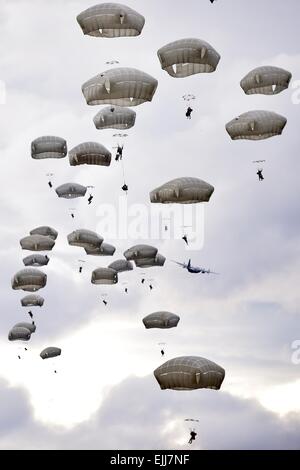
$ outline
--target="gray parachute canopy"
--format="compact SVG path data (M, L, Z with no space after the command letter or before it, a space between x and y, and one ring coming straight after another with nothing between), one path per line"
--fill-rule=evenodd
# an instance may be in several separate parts
M118 274L115 270L108 268L96 268L92 273L91 279L91 283L96 284L107 284L105 285L116 284L118 281Z
M194 74L207 72L206 73L215 71L220 60L220 56L212 46L203 40L194 38L188 38L175 41L168 44L159 49L157 53L161 64L162 69L166 71L171 76L177 78L183 78Z
M103 3L89 8L78 15L77 20L84 34L87 35L106 38L110 38L136 36L140 35L142 31L145 22L145 18L140 14L128 6L116 3Z
M47 256L39 254L32 254L22 259L25 266L43 266L48 264L49 260L49 259Z
M113 256L114 253L116 249L114 246L103 242L100 247L96 248L97 249L89 248L85 248L85 251L87 255L102 256Z
M115 68L102 72L83 84L82 91L88 105L93 105L110 104L120 106L136 106L148 101L152 101L152 99L158 84L157 80L148 74L133 68Z
M90 230L83 229L79 229L75 231L74 231L67 236L68 241L69 245L81 247L89 249L95 249L99 248L101 244L102 244L104 239L101 236L94 232Z
M241 87L247 95L256 94L273 95L278 94L289 87L289 85L292 75L289 71L284 70L284 69L272 66L263 66L254 69L247 74L240 82Z
M18 328L20 327L25 328L30 331L31 334L35 332L36 330L36 325L32 323L26 322L21 322L14 325L13 330L14 328Z
M72 199L85 196L87 189L86 187L76 183L66 183L57 187L55 190L59 198Z
M67 154L67 145L66 140L60 137L50 136L41 136L34 140L31 144L31 154L32 158L36 159L57 158L64 158Z
M31 306L29 307L37 306L42 307L44 303L44 298L38 295L32 294L30 294L25 296L19 301L21 301L21 305L24 307L26 307Z
M136 259L135 262L136 267L143 268L153 267L158 266L163 266L166 260L166 258L162 255L158 253L157 254L154 258L146 258Z
M152 203L161 203L165 204L170 203L190 204L195 203L208 202L214 190L213 186L198 178L190 177L182 177L170 181L155 189L150 192L150 199Z
M40 357L43 359L53 358L61 355L61 349L56 347L47 347L40 353Z
M158 249L152 246L148 245L144 245L140 244L142 245L136 245L128 249L123 253L125 258L129 261L131 260L133 261L139 259L148 258L152 258L152 259L156 257L158 250Z
M25 250L36 251L51 251L55 244L55 242L53 239L48 236L40 235L31 235L21 239L20 242L21 247Z
M232 140L246 139L249 140L260 140L269 138L281 134L287 122L286 118L273 112L261 110L255 110L244 113L226 124L226 129Z
M118 260L117 260L108 265L108 269L109 268L113 269L119 273L133 270L133 264L129 261L121 259L120 259Z
M111 162L111 154L108 149L100 143L94 142L86 142L78 145L69 151L69 161L71 166L75 166L85 164L92 165L109 166Z
M99 129L117 129L122 130L131 128L135 125L136 113L131 109L126 107L116 106L111 105L104 108L99 111L95 116L93 120L96 128Z
M173 313L165 311L159 311L150 314L143 318L143 322L146 329L154 328L167 329L175 327L177 327L178 321L179 323L180 318L179 316Z
M31 268L27 268L17 272L12 279L11 283L14 290L21 290L33 292L38 290L41 288L45 287L47 280L47 275L41 271L37 269Z
M181 390L191 390L205 388L218 390L220 388L225 376L225 370L215 363L205 358L194 356L184 356L169 360L163 364L154 371L154 374L162 390L166 389Z
M15 326L9 332L8 337L9 341L21 340L24 341L29 341L31 337L31 333L29 329L28 328Z
M58 233L56 230L51 227L47 226L40 226L30 231L30 235L40 235L47 236L53 239L54 240L56 240Z

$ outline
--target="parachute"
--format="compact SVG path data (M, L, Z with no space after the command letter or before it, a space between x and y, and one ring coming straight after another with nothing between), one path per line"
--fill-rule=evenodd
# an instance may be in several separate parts
M109 166L111 162L111 154L108 149L104 146L96 142L86 142L78 145L69 151L69 162L71 166L76 166L84 164L92 165Z
M32 323L25 322L21 322L14 325L13 329L21 327L21 328L25 328L30 331L31 334L35 332L36 330L36 325Z
M220 388L225 376L225 370L215 363L205 358L194 356L185 356L172 359L163 364L154 371L154 375L159 384L161 389L186 390L191 390L205 388L218 390Z
M29 329L24 327L14 326L9 332L8 337L9 341L17 341L15 340L29 341L31 337L31 333Z
M33 255L35 254L33 254L23 258L23 262L25 266L43 266L48 264L49 260L49 259L47 256L39 254Z
M286 118L273 112L260 110L246 112L226 124L226 129L232 140L244 139L251 140L260 140L269 138L277 135L281 135L284 128L287 122Z
M25 250L36 251L48 251L52 250L53 246L55 245L55 241L51 238L49 236L39 235L31 235L21 239L20 242L21 247Z
M155 189L150 192L150 201L153 203L163 203L161 204L173 203L190 204L204 202L208 202L214 190L213 186L200 179L192 177L182 177L170 181Z
M241 87L247 95L256 94L273 95L278 94L288 88L292 77L292 74L284 69L272 66L264 66L253 69L241 80L240 85Z
M44 303L44 298L38 295L33 294L29 294L29 295L23 297L20 301L22 306L25 307L30 307L37 306L42 307Z
M146 258L150 258L152 259L156 257L158 251L155 247L148 245L135 245L124 252L124 256L128 261Z
M166 258L162 255L158 253L157 254L154 258L140 258L135 260L135 263L136 267L143 268L153 267L158 266L163 266L165 262Z
M107 106L99 111L95 116L93 120L96 128L99 129L116 129L121 130L128 129L133 127L135 123L136 115L135 111L127 107L115 106Z
M178 321L179 323L180 318L179 316L170 312L164 311L159 311L150 314L143 318L143 322L146 329L154 328L167 329L175 327L177 327Z
M119 273L133 270L133 266L131 262L126 260L120 259L121 260L117 260L108 265L108 268L113 269Z
M88 105L97 105L108 104L120 106L136 106L148 101L152 101L153 96L156 90L158 83L156 79L146 73L133 68L114 68L97 75L83 84L82 91Z
M87 187L81 185L76 183L66 183L57 187L55 190L59 198L72 199L85 196L87 189Z
M103 241L103 237L92 231L84 229L78 229L69 234L67 237L69 245L81 247L89 249L95 249L99 248Z
M50 136L42 136L34 140L31 144L31 155L33 159L59 158L64 158L67 154L67 145L66 140L60 137Z
M30 235L38 235L47 236L53 239L54 240L56 240L58 233L56 230L51 227L47 226L40 226L30 231Z
M188 38L175 41L168 44L159 49L157 53L161 64L162 69L166 71L171 76L175 78L183 78L194 74L203 73L209 73L215 71L220 60L220 56L216 50L208 43L200 39L192 38Z
M15 274L11 281L12 285L12 289L17 290L31 291L32 292L36 291L46 286L47 280L47 275L40 270L31 268L27 268L19 271Z
M61 349L56 347L47 347L40 353L40 357L43 359L53 358L61 355Z
M108 38L125 37L131 37L140 35L144 26L145 18L135 10L127 6L116 3L103 3L89 8L78 15L77 20L84 34L96 37Z
M96 268L92 273L91 282L98 285L105 284L109 285L112 284L116 284L118 281L118 272L110 268Z
M116 249L114 246L103 242L99 247L95 249L93 248L85 248L85 251L87 255L102 256L113 256Z

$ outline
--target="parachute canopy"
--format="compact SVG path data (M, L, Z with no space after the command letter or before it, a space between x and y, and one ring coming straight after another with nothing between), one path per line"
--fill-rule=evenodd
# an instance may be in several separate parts
M47 347L40 353L40 357L43 359L53 358L61 355L61 349L56 347Z
M286 118L274 112L259 110L255 110L244 113L226 124L226 129L232 140L244 139L251 140L260 140L269 138L281 134L287 122Z
M21 305L24 307L28 307L28 306L32 307L33 306L37 306L42 307L44 303L44 298L38 295L32 294L30 294L25 296L19 301L21 301Z
M31 235L25 237L20 240L20 244L22 248L22 249L26 250L35 251L48 251L52 250L53 246L55 245L55 241L51 238L49 236L39 235Z
M120 106L136 106L148 101L152 101L152 99L158 84L157 80L148 74L133 68L115 68L102 72L83 84L82 91L88 105L97 105L108 104Z
M254 69L247 74L240 82L241 87L247 95L256 94L273 95L278 94L289 87L289 84L292 77L292 74L284 69L272 66L263 66Z
M9 341L21 340L24 341L29 341L31 337L31 333L29 329L24 327L14 326L9 332L8 337Z
M49 259L47 256L39 254L32 254L22 259L25 266L43 266L48 264L49 260Z
M162 390L166 389L181 390L190 390L202 388L206 388L218 390L220 388L225 376L225 370L215 363L205 358L194 356L184 356L169 360L163 364L154 371L154 374Z
M216 70L220 57L217 51L208 43L200 39L192 38L188 38L175 41L168 44L159 49L157 53L161 64L162 69L166 71L171 76L175 78L182 78L199 73L208 73L213 72Z
M103 3L89 8L78 15L77 20L84 34L87 35L106 38L126 37L131 36L137 36L141 34L146 19L140 14L128 6L116 3Z
M69 245L73 246L77 246L89 249L97 249L102 243L104 239L101 236L94 232L89 230L83 229L78 229L69 234L67 237Z
M142 245L136 245L130 248L124 252L124 256L128 261L146 258L150 258L152 259L156 257L158 251L155 247L148 245L144 245L140 244Z
M25 328L30 331L31 334L35 332L36 330L36 325L32 323L26 322L21 322L14 325L13 330L14 328L18 328L20 327Z
M55 190L59 198L72 199L85 196L87 189L86 187L76 183L66 183L57 187Z
M118 273L114 270L110 268L97 268L92 272L91 281L94 284L107 284L105 285L116 284L118 281Z
M34 140L31 144L31 154L32 158L36 159L57 158L64 158L67 154L67 145L66 140L60 137L50 136L41 136Z
M51 227L47 226L40 226L30 231L30 235L40 235L47 236L53 239L54 240L56 240L58 233L56 230Z
M214 190L213 186L198 178L190 177L182 177L170 181L155 189L150 192L150 199L152 203L175 203L188 204L204 202L208 202Z
M163 266L165 262L166 258L162 255L158 253L157 254L154 258L140 258L135 260L136 267L143 268L153 267L158 266Z
M126 260L120 259L121 260L117 260L108 265L108 269L109 268L113 269L119 273L133 270L133 266L131 262Z
M99 111L93 119L96 129L117 129L121 130L128 129L134 126L136 117L136 113L131 109L127 107L115 106L107 106Z
M11 283L14 290L18 290L23 289L21 290L33 292L38 290L41 288L45 287L47 280L47 275L41 271L37 269L31 268L27 268L17 272L12 279Z
M95 248L85 248L85 251L87 255L102 256L113 256L114 253L116 249L114 246L104 242L100 245L101 246L94 249Z
M94 142L85 142L78 145L69 151L69 161L71 166L75 166L85 164L92 165L109 166L111 162L111 154L108 149L100 143Z
M176 327L180 319L180 317L173 313L165 311L159 311L150 314L143 318L143 322L146 328L147 329L154 328L167 329L171 328Z

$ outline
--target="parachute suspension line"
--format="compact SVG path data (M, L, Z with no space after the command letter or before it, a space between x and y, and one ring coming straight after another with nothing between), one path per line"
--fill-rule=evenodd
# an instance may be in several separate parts
M128 187L126 183L125 176L125 168L124 164L123 159L121 159L122 169L123 181L124 183L122 187L122 190L125 191L125 192L127 196Z
M126 184L125 177L125 170L124 163L123 159L121 160L122 164L122 168L123 180L124 184Z

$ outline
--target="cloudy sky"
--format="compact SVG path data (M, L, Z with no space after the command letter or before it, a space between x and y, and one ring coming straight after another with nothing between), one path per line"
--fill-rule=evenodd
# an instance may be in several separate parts
M298 143L300 59L298 35L300 8L298 0L217 0L212 6L208 0L130 0L126 3L147 18L142 35L136 38L104 39L83 36L75 15L92 5L89 0L0 0L0 61L1 99L0 110L1 186L0 203L2 220L0 289L2 303L0 329L0 449L186 449L189 431L184 418L199 419L194 449L298 449L300 444L300 358L295 341L300 340L298 279L300 266L298 177L300 170ZM40 135L57 135L66 138L69 149L84 141L99 141L112 151L116 143L111 130L97 131L91 121L99 108L87 106L81 92L82 83L108 68L106 61L118 60L121 66L139 68L158 79L159 84L152 102L136 107L137 119L125 142L124 169L129 190L127 198L120 189L123 183L122 167L113 160L111 167L70 167L67 160L31 160L29 143ZM178 176L197 176L216 187L210 202L199 210L198 243L188 250L181 239L152 239L149 227L157 220L150 207L148 191ZM8 330L17 322L29 318L19 302L24 293L11 290L10 279L23 265L19 240L40 224L57 228L59 236L47 267L48 283L41 293L45 298L44 307L34 312L37 329L25 353L22 346L7 341ZM141 241L156 245L167 260L165 267L120 274L118 286L98 287L89 283L92 269L109 264L112 259L87 257L81 249L68 246L66 235L77 228L96 230L118 248L113 259L120 258L126 248ZM158 342L166 342L166 360L180 355L199 355L215 361L227 370L221 391L201 390L189 392L161 391L152 371L162 363ZM186 37L199 37L212 44L222 57L216 72L176 80L161 70L156 51L167 42ZM240 113L256 109L266 109L287 116L288 122L282 136L262 141L231 141L223 125ZM238 83L247 72L260 65L277 65L293 72L290 89L276 96L245 96ZM62 201L47 186L49 172L55 187L69 181L95 186L93 205L87 206L87 200ZM169 310L181 316L178 328L170 330L145 330L141 318L157 310ZM170 261L185 261L190 257L194 263L222 273L218 276L191 275ZM41 361L39 351L49 345L62 347L62 355L54 361ZM193 120L186 120L183 94L195 94ZM252 160L266 159L263 182L259 184ZM109 227L105 229L101 215L110 207ZM85 261L82 275L78 274L79 258ZM136 208L142 208L144 216L133 218ZM70 208L75 209L75 219L70 218ZM101 302L105 295L108 307Z

